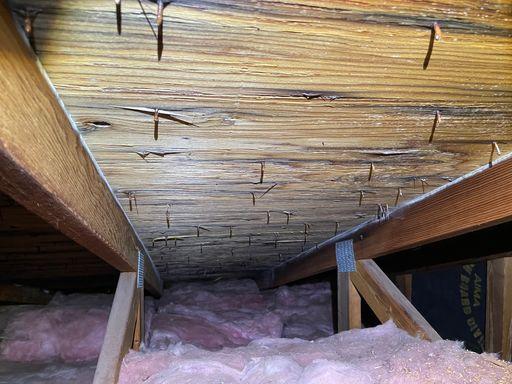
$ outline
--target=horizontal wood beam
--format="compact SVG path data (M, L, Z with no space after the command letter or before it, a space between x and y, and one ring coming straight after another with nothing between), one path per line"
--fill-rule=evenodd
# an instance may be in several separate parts
M403 329L413 336L417 336L427 340L433 341L442 339L439 335L378 266L373 260L361 260L357 262L357 271L350 274L350 277L355 287L371 308L381 322L385 322L391 319L399 328Z
M0 2L0 9L0 65L2 69L0 73L0 185L2 190L23 206L39 216L63 233L120 271L136 271L138 249L147 252L87 149L35 56L21 36L5 2ZM154 294L161 294L162 285L158 273L150 258L145 256L146 287Z
M93 384L110 384L117 383L122 360L130 348L133 340L138 302L140 295L136 287L136 281L137 277L136 273L121 273L119 279L108 321L106 333L98 361L94 377Z
M336 268L335 243L349 238L353 239L356 259L372 259L474 231L512 221L512 156L509 155L489 166L485 166L471 173L429 193L391 212L386 218L371 220L349 231L336 236L301 254L273 270L270 286L277 286L301 279Z

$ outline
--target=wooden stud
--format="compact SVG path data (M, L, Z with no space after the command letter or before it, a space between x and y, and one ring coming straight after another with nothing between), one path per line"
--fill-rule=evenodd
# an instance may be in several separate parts
M351 280L350 273L346 272L337 272L337 287L338 291L337 295L338 301L338 332L356 328L361 328L361 299Z
M486 347L486 352L494 353L498 353L503 360L512 361L512 256L508 257L487 261L487 270L486 331L486 337L485 341Z
M93 384L109 384L116 383L118 379L121 363L124 356L128 351L133 341L135 322L135 312L138 299L137 294L136 281L137 277L135 272L124 272L120 274L116 290L108 321L105 335L94 377Z
M137 288L137 299L136 314L134 335L132 348L136 351L139 351L142 343L144 342L144 336L145 332L144 325L144 288Z
M397 326L403 329L413 336L418 336L424 339L432 341L440 340L441 338L438 334L400 291L377 265L373 260L359 260L356 264L356 272L351 272L351 278L357 290L365 300L382 323L392 319Z

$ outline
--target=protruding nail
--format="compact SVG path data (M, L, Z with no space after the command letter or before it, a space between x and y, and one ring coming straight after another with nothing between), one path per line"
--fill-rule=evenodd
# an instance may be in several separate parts
M275 184L274 184L265 190L259 197L260 198L264 197L264 196L278 185L276 182Z
M270 222L270 211L268 210L266 211L267 219L267 224L271 223Z
M431 130L431 134L429 138L429 143L432 143L434 138L434 136L436 129L441 121L441 116L439 111L436 111L436 112L433 125Z
M255 194L254 192L250 192L252 196L252 203L254 207L255 205L255 203L256 199Z
M439 23L435 22L432 24L429 45L423 64L423 68L425 71L428 67L431 57L433 51L434 43L435 41L439 41L441 37L441 29Z
M441 38L442 34L440 26L438 22L434 22L433 24L434 36L436 41L439 41Z
M232 238L233 234L233 227L231 226L229 226L229 238Z
M290 217L292 214L291 212L287 211L283 211L283 212L286 216L287 217L286 224L288 225L290 221Z
M499 147L498 146L497 142L493 141L491 145L491 150L489 162L489 166L492 167L494 158L494 153L496 152L497 155L501 155L501 152Z
M34 52L36 51L36 46L35 41L33 24L38 14L42 12L40 11L42 10L25 8L20 10L16 10L16 13L23 17L23 28L25 33Z
M338 232L340 223L339 222L335 222L335 229L334 234L335 236Z
M264 179L264 175L265 163L263 160L260 164L260 179L259 183L262 184Z
M358 191L360 192L359 201L359 206L362 206L362 202L364 197L364 191L362 190Z
M421 183L422 187L422 192L425 193L425 186L428 186L429 185L426 179L424 178L420 178Z
M157 108L155 108L153 117L154 123L154 140L158 140L159 128L159 109Z
M117 27L117 31L119 35L121 35L122 25L122 19L121 4L121 0L115 0L116 10Z
M397 193L395 201L395 206L397 206L399 201L400 197L404 196L403 195L402 189L399 187L398 186Z
M171 214L171 205L169 204L167 204L166 215L166 220L168 230L170 228Z
M370 165L368 179L368 181L371 181L373 176L374 170L375 172L375 167L373 162L371 162Z
M158 62L159 60L160 62L162 54L163 50L163 21L164 5L163 0L157 0L157 14L156 21L158 34L157 39Z

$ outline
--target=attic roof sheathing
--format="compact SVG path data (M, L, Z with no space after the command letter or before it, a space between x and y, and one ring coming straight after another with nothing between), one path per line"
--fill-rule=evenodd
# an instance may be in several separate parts
M163 278L203 277L216 274L237 275L268 269L335 234L375 216L379 204L398 205L489 162L492 142L496 142L503 154L512 151L512 95L511 4L497 1L444 1L440 2L384 1L213 1L179 0L165 8L164 47L161 61L157 62L156 41L137 1L122 1L122 36L117 35L114 2L106 0L57 2L30 1L30 6L42 9L33 25L38 55L87 143L149 251ZM153 116L117 107L157 108L175 113L196 126L188 126L160 118L158 141L153 138ZM423 69L434 21L442 27L442 38L434 44L428 68ZM154 21L156 6L143 0L149 20ZM429 139L438 110L440 115L432 144ZM26 4L15 0L13 9Z

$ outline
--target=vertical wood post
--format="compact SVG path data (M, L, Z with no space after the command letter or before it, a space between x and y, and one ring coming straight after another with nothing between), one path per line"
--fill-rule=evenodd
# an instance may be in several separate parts
M337 274L338 304L338 332L344 331L355 328L361 328L361 300L359 294L351 281L350 273L346 272L340 272Z
M98 361L94 377L93 384L112 384L117 383L122 360L132 344L134 334L135 320L135 312L137 303L136 272L125 272L120 275L108 321L107 328L103 344Z
M144 288L137 288L137 294L138 298L137 302L136 315L135 329L134 333L133 348L134 350L139 351L140 347L144 340L145 329L144 328Z
M512 257L503 258L492 260L487 262L487 271L486 332L486 351L489 352L499 353L502 359L512 361Z

